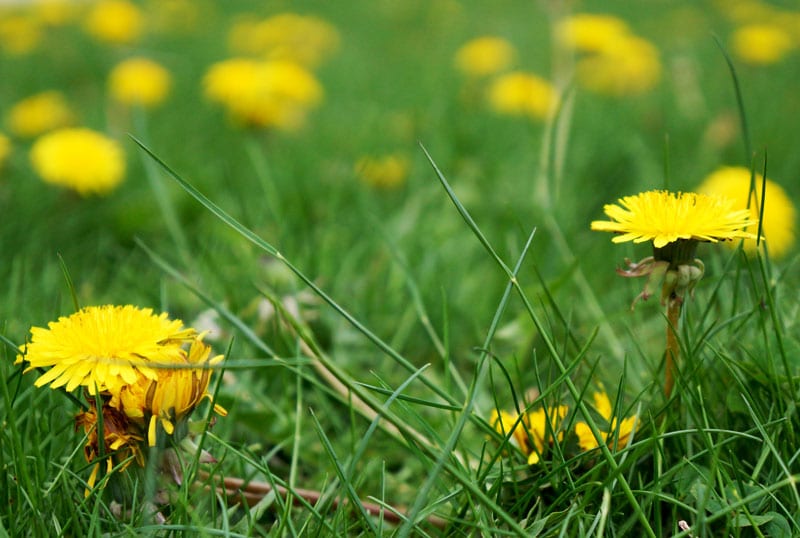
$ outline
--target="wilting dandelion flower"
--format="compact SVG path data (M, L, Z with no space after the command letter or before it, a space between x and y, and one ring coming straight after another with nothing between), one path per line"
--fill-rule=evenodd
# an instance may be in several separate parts
M779 26L771 24L750 24L736 29L731 38L732 51L744 62L756 65L766 65L776 63L783 59L788 52L792 49L794 44L791 35Z
M491 109L500 114L519 116L526 116L536 120L545 120L558 102L558 94L551 83L531 73L518 71L500 76L493 80L488 91L488 98Z
M482 36L469 41L459 48L455 56L455 64L457 69L465 75L476 77L483 77L499 73L509 68L515 60L516 50L510 42L502 38L493 36Z
M322 88L312 73L298 64L282 61L261 61L244 58L234 58L211 65L204 78L205 95L209 100L222 104L234 119L248 126L261 127L272 127L284 130L296 130L302 126L310 109L315 107L321 102L323 94Z
M601 431L610 447L616 446L623 447L627 444L635 429L637 418L636 416L626 418L621 421L614 415L610 400L608 396L605 392L598 392L593 394L594 407L598 414L608 423L608 429L605 431ZM577 422L575 426L575 432L578 438L578 444L582 450L588 451L598 447L599 445L589 426L584 422Z
M144 30L144 16L139 7L132 3L125 0L100 0L92 6L85 21L85 27L88 33L100 41L117 45L123 45L130 44L138 40Z
M74 115L65 98L61 92L51 90L32 95L14 104L8 113L7 122L11 133L17 136L26 138L38 136L48 131L69 125L74 120Z
M232 27L228 37L229 48L235 54L257 55L266 60L281 60L296 63L313 69L338 50L340 42L339 32L335 27L325 20L315 16L292 13L280 13L262 20L244 19L238 22Z
M650 241L653 245L653 255L635 263L626 260L628 270L617 270L621 276L630 277L648 276L648 280L639 298L646 299L654 293L652 286L662 281L661 299L667 306L667 331L665 393L668 398L674 385L674 371L679 355L677 335L681 307L686 293L691 293L704 274L704 264L694 257L698 241L714 242L738 239L754 239L755 235L745 230L755 223L748 210L736 207L734 200L719 196L693 193L673 193L665 191L651 191L620 199L617 204L606 204L603 209L611 221L593 221L590 229L621 234L613 238L614 243L629 241L637 243Z
M40 23L35 18L28 14L4 14L0 19L0 48L6 55L13 56L20 56L28 54L36 49L42 40L42 29Z
M35 170L46 182L72 189L84 196L95 194L106 194L113 190L123 179L125 171L125 160L123 151L117 142L95 131L85 128L64 128L47 134L36 140L30 151L30 159Z
M749 206L749 216L753 223L744 230L755 234L758 228L755 222L760 218L762 189L765 189L766 204L761 225L761 232L766 240L770 256L780 258L790 251L795 242L796 218L796 210L795 205L781 186L768 178L765 186L763 176L759 174L755 175L754 191L751 193L751 172L745 167L721 167L706 177L696 191L702 193L723 196L734 201L734 207L744 210ZM758 243L752 238L744 239L743 248L750 253L755 253Z
M355 171L358 177L365 183L376 188L389 189L397 188L403 184L407 177L410 164L406 156L399 154L388 154L380 156L366 156L359 158L355 165Z
M514 443L526 457L529 465L537 464L548 446L553 443L554 439L562 440L564 432L559 429L562 421L566 416L569 410L567 406L562 405L553 407L540 407L533 411L525 411L520 415L494 410L489 420L489 424L502 436L510 436Z
M185 363L185 352L181 347L197 337L193 329L185 328L180 320L169 320L166 313L155 315L151 309L141 309L130 305L122 306L106 305L86 307L69 316L61 317L55 322L49 323L47 328L32 327L30 342L21 347L23 352L17 359L29 363L26 372L36 368L50 368L34 383L39 387L49 384L53 388L64 386L68 392L82 385L91 394L103 390L117 395L123 387L137 383L141 377L153 380L158 378L158 368L167 365Z
M136 105L144 107L153 107L163 102L169 91L171 84L171 77L169 72L157 62L141 57L136 57L125 60L114 67L109 76L109 87L111 94L118 102L128 105Z

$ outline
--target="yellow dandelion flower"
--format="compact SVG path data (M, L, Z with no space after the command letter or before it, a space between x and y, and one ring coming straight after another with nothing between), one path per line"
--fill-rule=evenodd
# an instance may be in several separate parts
M155 61L141 57L136 57L125 60L114 67L109 76L109 87L111 94L115 100L126 105L137 105L145 107L153 107L163 102L169 92L171 84L171 77L169 71Z
M260 61L243 58L235 58L213 64L204 77L205 94L209 100L222 104L235 120L254 127L273 127L284 130L296 130L302 126L310 109L317 106L322 100L323 90L313 74L298 64L281 61Z
M316 67L338 50L340 43L339 31L328 22L318 17L301 15L294 13L281 13L262 20L255 20L251 18L242 19L231 28L228 38L229 48L235 54L257 55L268 60L280 60L292 62L311 68Z
M632 196L627 196L620 199L617 204L608 204L604 206L604 211L611 221L592 221L591 230L612 232L620 234L611 240L616 243L631 241L636 243L652 241L655 248L659 249L679 240L694 240L714 242L742 238L755 238L755 235L744 230L748 226L754 224L748 211L734 208L734 201L720 196L692 193L673 193L665 191L651 191Z
M455 56L455 65L458 70L466 75L476 77L483 77L495 74L503 71L510 67L516 58L516 50L511 43L502 38L491 36L483 36L469 41L459 48Z
M608 431L601 431L605 436L607 442L612 449L616 441L616 446L622 447L626 446L635 429L637 418L636 416L626 418L620 422L613 414L612 406L608 395L604 392L600 392L593 395L594 407L600 416L606 420L609 426ZM588 424L579 421L575 426L575 430L580 448L585 451L589 451L599 446Z
M515 445L526 455L529 466L537 464L546 447L553 443L554 434L559 441L563 439L563 431L559 431L560 422L567 416L568 406L556 406L547 408L539 408L534 411L523 412L521 419L518 415L513 415L505 411L494 410L488 423L499 433L504 436L511 434Z
M47 26L55 27L64 26L73 22L79 14L79 8L73 0L34 0L32 8L37 19Z
M17 136L27 138L38 136L48 131L69 125L73 122L74 116L63 94L57 91L51 90L32 95L14 104L8 113L7 122L11 133Z
M10 154L12 149L11 141L8 137L1 133L0 134L0 169L4 166L5 162Z
M54 131L43 136L36 141L30 150L30 159L35 170L46 182L72 189L84 196L95 194L101 195L109 193L123 180L125 169L125 160L123 150L117 142L97 132L84 128L66 128Z
M64 387L69 392L80 386L86 387L90 394L95 394L95 390L118 394L122 387L139 382L141 377L158 379L158 366L184 363L185 352L181 346L197 337L194 329L184 328L181 321L168 319L167 314L155 315L151 309L141 309L130 305L122 306L107 305L86 307L67 317L60 317L58 321L49 323L47 328L32 327L30 343L22 346L17 361L26 361L29 365L26 372L36 368L50 368L34 382L39 387L49 384L53 388Z
M558 23L555 30L556 37L562 45L580 52L598 52L605 48L607 44L621 36L625 36L631 34L628 26L623 20L611 15L599 14L580 13L566 18Z
M491 83L488 96L490 106L495 112L508 115L525 116L538 120L546 119L548 115L558 101L558 96L554 87L547 81L533 74L517 71L498 77Z
M744 62L756 65L766 65L775 63L783 59L788 52L794 47L792 36L779 26L771 24L751 24L738 28L733 34L731 39L733 52Z
M42 38L42 28L38 21L32 16L25 14L6 14L0 17L0 49L6 54L12 56L20 56L28 54L37 48Z
M85 29L92 36L98 40L107 43L119 45L125 45L130 44L138 40L144 30L144 15L138 6L125 0L100 0L92 6L85 21Z
M796 240L796 210L795 205L781 186L767 177L765 188L763 175L755 174L755 192L750 193L751 172L745 167L722 167L707 176L697 190L701 193L724 196L734 201L734 207L744 210L748 207L748 194L750 201L749 216L754 223L747 227L746 231L756 233L758 228L756 222L760 215L762 188L766 189L765 196L766 204L762 226L762 234L767 241L768 253L775 258L780 258L790 251ZM752 237L744 241L743 248L750 253L754 253L756 249L756 242Z
M657 48L647 40L635 36L623 35L614 37L606 42L594 53L579 58L576 65L576 75L580 84L591 91L601 94L615 96L638 95L651 89L660 81L661 65Z
M402 186L407 179L410 163L406 156L399 154L388 154L381 156L366 156L359 158L355 165L355 171L359 179L370 186L382 189L393 189Z
M203 343L201 334L192 341L188 355L182 356L180 362L170 363L175 368L165 367L155 369L156 377L151 379L142 375L136 383L122 387L118 395L113 397L109 404L123 410L126 415L147 429L147 437L149 446L155 446L159 424L167 435L173 435L176 425L182 422L204 398L211 397L207 391L211 372L210 367L222 361L224 357L219 355L209 359L211 348ZM214 406L217 412L224 415L226 411L219 406Z

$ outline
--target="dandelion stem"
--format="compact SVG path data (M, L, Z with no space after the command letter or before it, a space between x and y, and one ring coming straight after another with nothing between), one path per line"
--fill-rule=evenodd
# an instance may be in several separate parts
M667 314L666 347L664 394L669 399L673 388L680 354L680 347L678 339L678 331L680 314L683 300L679 297L675 296L671 296L668 301Z

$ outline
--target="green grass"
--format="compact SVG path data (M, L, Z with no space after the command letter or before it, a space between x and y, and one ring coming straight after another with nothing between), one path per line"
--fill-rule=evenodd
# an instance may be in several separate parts
M520 51L519 65L546 77L554 69L544 4L509 0L499 6L449 2L301 3L290 8L324 17L342 32L341 51L316 71L327 98L298 134L240 130L202 96L201 79L206 66L226 57L225 33L237 13L267 15L289 9L288 4L237 2L198 2L204 15L192 33L152 33L133 50L97 45L75 25L50 30L43 45L27 56L1 58L0 111L36 91L54 88L66 93L85 125L116 136L127 150L126 182L107 198L84 198L42 183L28 164L29 141L18 139L0 174L0 347L0 536L675 536L792 536L800 534L798 367L797 254L774 260L717 245L699 245L707 273L683 308L679 337L682 356L676 391L670 400L662 395L665 313L656 297L629 308L644 282L616 276L615 267L650 254L645 245L612 245L608 235L589 231L589 222L602 216L602 206L621 196L655 188L689 190L719 165L769 166L768 172L797 200L799 159L794 142L798 50L773 67L747 67L731 57L738 87L714 35L724 47L734 25L709 3L587 2L584 11L613 13L659 47L664 71L659 87L643 95L616 100L571 87L572 97L552 125L499 116L458 99L463 81L451 65L455 50L471 37L492 33L507 37ZM130 304L166 312L193 327L212 316L216 329L206 340L228 358L210 386L229 415L214 418L205 402L195 413L195 440L217 461L182 460L186 480L177 486L155 467L162 447L148 454L149 468L130 467L105 488L84 495L92 466L83 457L83 434L74 427L77 404L60 391L34 387L35 373L13 363L30 330L74 312L73 294L79 305ZM630 445L584 453L569 434L534 466L487 422L492 409L524 409L534 388L540 404L570 406L564 430L585 419L597 430L607 426L591 409L591 394L602 384L619 416L639 415ZM176 81L167 104L146 114L120 115L105 93L105 75L116 62L136 51L168 65ZM397 190L379 191L358 181L352 167L361 155L396 151L411 159L407 182ZM233 488L219 487L225 477L259 484L248 507ZM714 145L706 133L719 122L733 125L731 138ZM166 487L168 503L153 498Z

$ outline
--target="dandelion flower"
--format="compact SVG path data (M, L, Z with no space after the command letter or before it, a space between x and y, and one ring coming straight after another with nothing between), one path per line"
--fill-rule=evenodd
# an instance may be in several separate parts
M732 34L732 48L735 54L744 62L756 65L765 65L777 63L793 48L792 36L779 26L770 24L750 24L739 28Z
M201 335L193 340L187 356L182 356L180 362L172 363L173 368L159 368L155 370L156 378L141 376L136 383L122 387L118 395L111 399L110 405L120 407L128 417L146 427L148 444L153 447L156 443L156 434L159 424L167 435L173 435L176 425L182 422L204 398L211 397L207 391L211 372L210 367L222 361L224 357L219 355L209 359L211 348L203 343ZM223 408L215 405L215 410L220 414L226 414Z
M11 152L12 147L10 139L6 136L0 132L0 170L4 165L4 164Z
M32 7L37 19L47 26L55 27L64 26L74 21L79 13L78 7L73 0L35 0Z
M111 191L123 180L125 169L125 162L123 150L117 142L101 134L86 128L66 128L54 131L43 136L36 141L30 150L30 158L35 170L46 182L70 188L84 196L92 194L106 194Z
M282 61L261 61L244 58L234 58L211 65L204 78L205 94L209 100L222 104L234 119L246 125L257 127L271 127L291 131L300 128L304 123L309 110L321 102L323 94L322 88L312 73L298 64Z
M141 309L130 305L122 306L107 305L86 307L67 317L60 317L58 321L49 323L47 328L32 327L30 343L22 346L18 361L28 362L26 372L36 368L50 368L34 382L39 387L49 384L53 388L64 387L69 392L80 386L86 387L90 395L101 390L117 395L123 386L138 383L141 377L154 380L158 378L158 367L173 364L185 364L185 353L181 346L197 337L195 330L183 327L182 321L168 319L167 314L155 315L151 309Z
M244 19L240 21L231 28L228 39L230 50L235 54L257 55L266 60L281 60L296 63L313 69L339 49L340 39L338 30L328 22L318 17L301 15L294 13L280 13L262 20Z
M533 74L517 71L496 78L490 86L488 96L490 108L501 114L520 116L527 116L533 119L540 120L546 119L551 110L558 101L558 96L554 87L547 81Z
M0 18L0 49L6 54L12 56L20 56L28 54L37 48L42 39L42 28L38 21L33 17L29 15L25 15L3 14Z
M761 228L762 234L767 241L769 253L773 258L781 258L794 246L796 231L796 207L782 187L767 177L765 188L763 175L756 174L754 192L750 193L751 173L746 167L722 167L707 176L696 191L703 193L724 196L734 201L734 207L746 211L749 197L749 214L752 224L745 229L750 232L757 232L758 227L755 223L760 216L762 188L766 189L765 195L766 201ZM743 248L750 253L754 253L756 249L756 241L751 237L744 241Z
M408 158L400 154L388 154L381 156L364 156L357 160L355 167L355 171L358 177L365 183L376 188L387 189L392 189L403 185L407 177L410 164Z
M118 102L128 105L137 105L145 107L153 107L163 102L169 91L171 84L171 77L168 71L158 63L143 57L137 57L125 60L114 67L109 76L109 86L111 94Z
M516 56L516 51L512 44L502 38L491 36L483 36L469 41L459 48L455 56L455 64L457 69L466 75L476 77L484 77L498 73L510 67Z
M14 104L8 114L7 120L10 132L17 136L27 138L38 136L48 131L69 125L73 121L74 115L63 94L57 91L51 90L32 95Z
M568 406L557 406L548 408L541 407L533 411L527 411L522 413L521 417L513 415L505 411L494 410L488 423L500 434L507 437L510 433L516 446L526 455L529 466L537 464L546 447L552 443L555 436L559 441L563 439L564 432L559 430L560 423L566 416L568 412Z
M617 204L608 204L604 206L604 211L611 221L592 221L591 230L614 232L619 234L611 240L616 243L631 241L637 243L649 241L658 249L682 239L714 242L742 238L755 238L754 234L743 229L754 223L748 211L734 207L734 201L720 196L691 193L673 193L665 191L651 191L632 196L627 196L620 199Z
M586 88L600 94L614 96L638 95L651 89L660 81L661 65L657 48L647 40L636 36L617 36L608 41L594 53L579 58L576 67L576 73L579 83Z
M599 52L605 47L607 43L621 36L630 35L629 26L621 19L612 15L600 14L578 13L559 22L556 27L555 32L556 37L562 45L580 52Z
M86 18L85 27L88 33L100 41L117 45L126 45L135 42L142 34L144 26L144 17L140 9L134 4L125 0L101 0L93 5Z
M626 446L629 440L634 431L637 418L636 416L625 418L621 422L614 416L611 404L608 395L604 392L598 392L593 395L594 407L599 414L608 424L608 431L601 431L604 435L610 447L616 446ZM589 426L584 422L578 422L575 426L575 430L580 448L585 451L589 451L599 446Z

